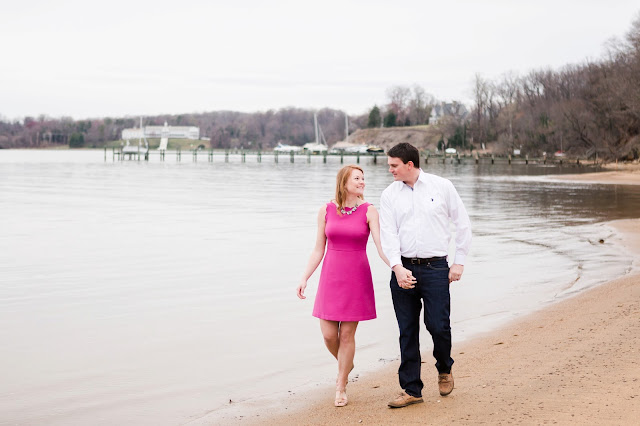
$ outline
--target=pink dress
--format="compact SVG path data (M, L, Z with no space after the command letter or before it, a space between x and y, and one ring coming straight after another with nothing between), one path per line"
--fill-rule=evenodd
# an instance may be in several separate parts
M327 204L325 233L327 240L327 248L324 259L313 311L313 316L322 319L336 321L362 321L376 318L376 312L372 277L366 251L366 247L370 231L367 221L366 214L369 203L362 204L351 214L339 215L335 204L331 202Z

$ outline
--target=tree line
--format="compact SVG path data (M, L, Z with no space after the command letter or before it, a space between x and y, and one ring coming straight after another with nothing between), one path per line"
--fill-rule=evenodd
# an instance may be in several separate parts
M345 139L345 133L365 128L431 125L429 129L440 137L439 149L451 146L471 149L490 145L493 152L511 153L515 149L535 156L560 150L577 155L595 155L608 160L640 158L640 13L623 39L610 42L604 58L575 65L568 65L558 70L544 69L532 71L525 75L507 73L492 81L476 74L473 84L474 101L469 112L461 102L442 103L420 86L394 86L386 90L387 103L380 106L375 105L367 113L349 117L349 130L345 129L344 112L328 108L317 111L292 107L253 113L226 111L145 117L144 125L163 125L165 121L174 126L196 126L211 148L228 148L269 149L280 143L302 145L315 139L313 114L317 114L324 137L331 144ZM55 119L42 115L38 117L26 117L21 121L10 121L0 117L0 148L69 146L74 147L99 147L120 139L123 129L138 126L139 120L133 117L78 120L66 117ZM433 109L440 115L436 123L429 123Z
M205 139L211 148L259 148L266 149L274 146L279 142L295 145L300 145L315 140L314 113L316 114L326 140L334 142L345 138L345 119L342 111L327 108L317 111L294 108L284 108L265 112L247 113L227 111L173 115L147 116L143 118L143 126L162 126L166 122L172 126L196 126L200 128L201 139ZM123 129L139 127L139 118L105 118L85 120L74 120L68 117L56 119L42 115L38 117L27 117L22 121L11 121L0 119L0 148L32 148L68 145L72 147L102 147L109 142L120 140ZM366 118L362 117L352 117L350 125L351 132L361 127L360 123Z
M577 155L597 156L609 160L629 160L640 158L640 13L622 40L610 41L603 58L577 65L568 65L559 70L542 69L534 70L523 76L507 73L497 80L487 80L476 74L473 89L475 99L469 125L469 134L475 144L497 142L498 148L506 152L517 149L536 155L561 151Z
M390 127L427 124L435 98L418 85L412 87L396 86L387 89L388 103L379 108L375 106L366 114L348 116L348 129L345 128L345 113L339 110L327 108L318 111L291 107L252 113L225 111L172 115L144 116L143 126L161 126L166 122L173 126L196 126L200 128L201 139L207 140L210 147L217 149L241 148L254 149L269 149L280 143L300 146L315 139L314 114L317 114L318 122L326 140L331 144L345 139L346 134L367 127ZM99 148L112 141L120 140L123 129L139 126L139 119L131 117L77 120L67 117L57 119L41 115L37 117L25 117L23 121L12 121L0 118L0 148L36 148L62 146Z

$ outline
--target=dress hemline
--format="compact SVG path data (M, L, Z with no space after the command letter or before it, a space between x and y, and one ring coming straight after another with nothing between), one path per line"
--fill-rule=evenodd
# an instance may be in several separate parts
M337 319L334 317L320 315L312 314L312 316L321 319L329 321L337 321L341 322L345 321L349 322L358 321L365 321L372 320L377 318L377 315L362 317L356 317L358 318L350 317Z

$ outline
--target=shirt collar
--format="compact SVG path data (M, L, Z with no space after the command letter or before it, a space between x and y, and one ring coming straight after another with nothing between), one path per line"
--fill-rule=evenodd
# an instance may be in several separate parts
M428 183L427 182L427 175L421 168L420 171L418 178L414 184L413 188L404 182L402 182L402 186L403 190L405 188L411 190L415 189L415 185L420 181L424 184Z
M416 183L419 181L426 184L428 178L426 173L421 169L420 168L420 173L418 179Z

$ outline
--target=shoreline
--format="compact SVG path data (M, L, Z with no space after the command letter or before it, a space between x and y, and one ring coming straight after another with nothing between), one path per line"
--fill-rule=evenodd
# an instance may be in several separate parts
M342 408L333 408L333 392L329 385L319 385L313 390L298 394L292 392L279 398L279 402L244 415L237 411L217 420L227 424L372 424L441 424L445 422L468 424L512 422L519 423L557 422L563 424L603 423L608 424L635 424L640 413L640 274L640 218L609 222L622 237L622 245L635 254L634 270L624 276L553 304L472 339L453 346L455 389L447 398L439 395L428 341L422 344L423 358L424 403L394 410L387 408L386 404L400 390L397 380L398 360L394 360L377 371L351 381L348 386L349 406ZM195 424L209 424L205 415Z
M631 164L608 164L602 167L608 171L577 174L553 175L548 176L548 179L555 181L569 181L586 183L599 184L634 185L640 185L640 164L633 163Z

